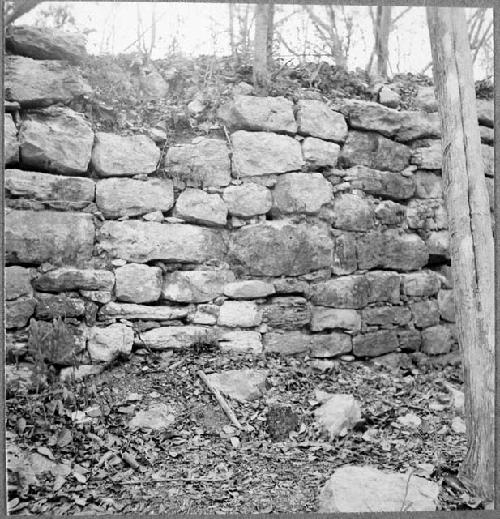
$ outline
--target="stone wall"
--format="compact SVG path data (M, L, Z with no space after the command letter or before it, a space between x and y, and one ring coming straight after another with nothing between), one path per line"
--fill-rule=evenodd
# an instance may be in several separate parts
M223 351L291 354L306 353L319 359L349 354L363 359L399 350L443 355L455 347L452 284L449 271L449 240L441 174L440 125L436 111L403 112L375 103L351 100L330 106L318 98L291 100L280 97L237 96L220 110L220 118L230 137L208 136L170 146L160 162L161 146L144 135L117 135L93 131L91 124L80 114L59 103L90 92L77 69L57 61L7 55L6 89L11 113L5 113L6 265L6 317L8 348L16 349L26 341L30 317L44 323L62 315L76 338L72 346L84 364L109 361L120 352L129 353L134 346L153 349L184 348L195 343L217 341ZM478 101L485 169L491 196L493 180L493 103Z

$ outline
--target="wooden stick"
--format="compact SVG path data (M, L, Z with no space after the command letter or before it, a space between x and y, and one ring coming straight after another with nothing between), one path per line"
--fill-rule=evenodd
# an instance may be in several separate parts
M210 382L208 378L204 372L198 369L197 373L198 375L212 392L216 398L221 407L230 420L240 431L243 427L239 422L235 415L222 395Z

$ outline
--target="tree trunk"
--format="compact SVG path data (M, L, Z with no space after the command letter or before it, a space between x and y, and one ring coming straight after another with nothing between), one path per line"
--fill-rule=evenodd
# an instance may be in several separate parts
M273 55L273 47L274 25L274 19L275 9L274 0L271 0L267 6L268 10L267 21L267 33L266 37L267 55L267 64L269 68L272 63Z
M229 34L231 54L232 58L234 62L236 61L235 56L236 58L236 50L234 32L234 13L233 11L234 7L232 3L228 4L229 26Z
M477 117L471 53L467 35L467 27L463 9L427 7L427 14L433 61L433 68L442 132L443 162L443 181L451 240L451 255L458 339L463 358L465 401L465 414L467 430L468 451L460 471L461 480L478 496L491 500L494 493L494 397L495 383L494 330L494 272L493 239L488 200L482 161L480 136Z
M389 53L388 46L389 36L391 28L391 6L377 6L377 28L375 40L376 55L377 61L377 74L383 77L384 79L387 78L387 70Z
M256 4L255 9L254 52L253 73L253 81L255 87L265 93L267 93L269 79L269 75L267 57L267 52L268 18L269 12L267 4Z

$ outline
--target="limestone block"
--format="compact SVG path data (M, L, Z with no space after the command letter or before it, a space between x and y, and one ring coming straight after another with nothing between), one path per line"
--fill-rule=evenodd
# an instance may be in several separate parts
M340 143L344 142L347 136L348 128L344 116L340 113L334 111L321 101L315 100L299 100L297 104L298 109L297 114L297 121L299 126L298 133L321 139L334 141Z
M233 272L225 270L218 270L214 271L178 271L168 274L165 279L162 291L162 298L173 301L183 303L196 303L209 302L223 294L226 285L235 281L235 277Z
M132 263L115 269L115 290L116 298L121 301L136 303L143 303L156 301L160 298L162 285L162 270L158 267L151 267L141 264Z

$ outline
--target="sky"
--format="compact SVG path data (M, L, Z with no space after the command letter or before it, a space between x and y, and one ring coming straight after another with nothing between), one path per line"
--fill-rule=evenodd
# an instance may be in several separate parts
M145 40L149 43L152 11L156 12L157 26L156 44L152 55L154 59L161 58L173 49L189 56L218 54L229 55L229 4L176 2L68 2L69 7L74 17L77 29L93 29L88 35L88 51L93 54L129 52L134 50L139 16L143 23L142 28L146 29ZM431 62L431 56L424 7L414 7L401 18L390 38L390 75L399 72L419 73ZM348 63L349 69L365 68L373 46L373 36L372 23L366 6L348 6L345 11L352 16L354 28ZM284 5L279 8L274 20L279 20L295 11L301 12L291 16L279 28L280 34L290 46L302 47L304 37L304 23L309 19L298 5ZM66 2L44 2L17 22L31 24L40 18L40 12L52 5L60 5ZM475 68L475 79L482 79L487 72L483 63L479 62ZM311 23L307 23L307 40L318 41ZM292 57L282 44L279 49L285 60ZM404 11L407 7L393 7L393 17ZM317 5L316 12L321 15L323 7Z

